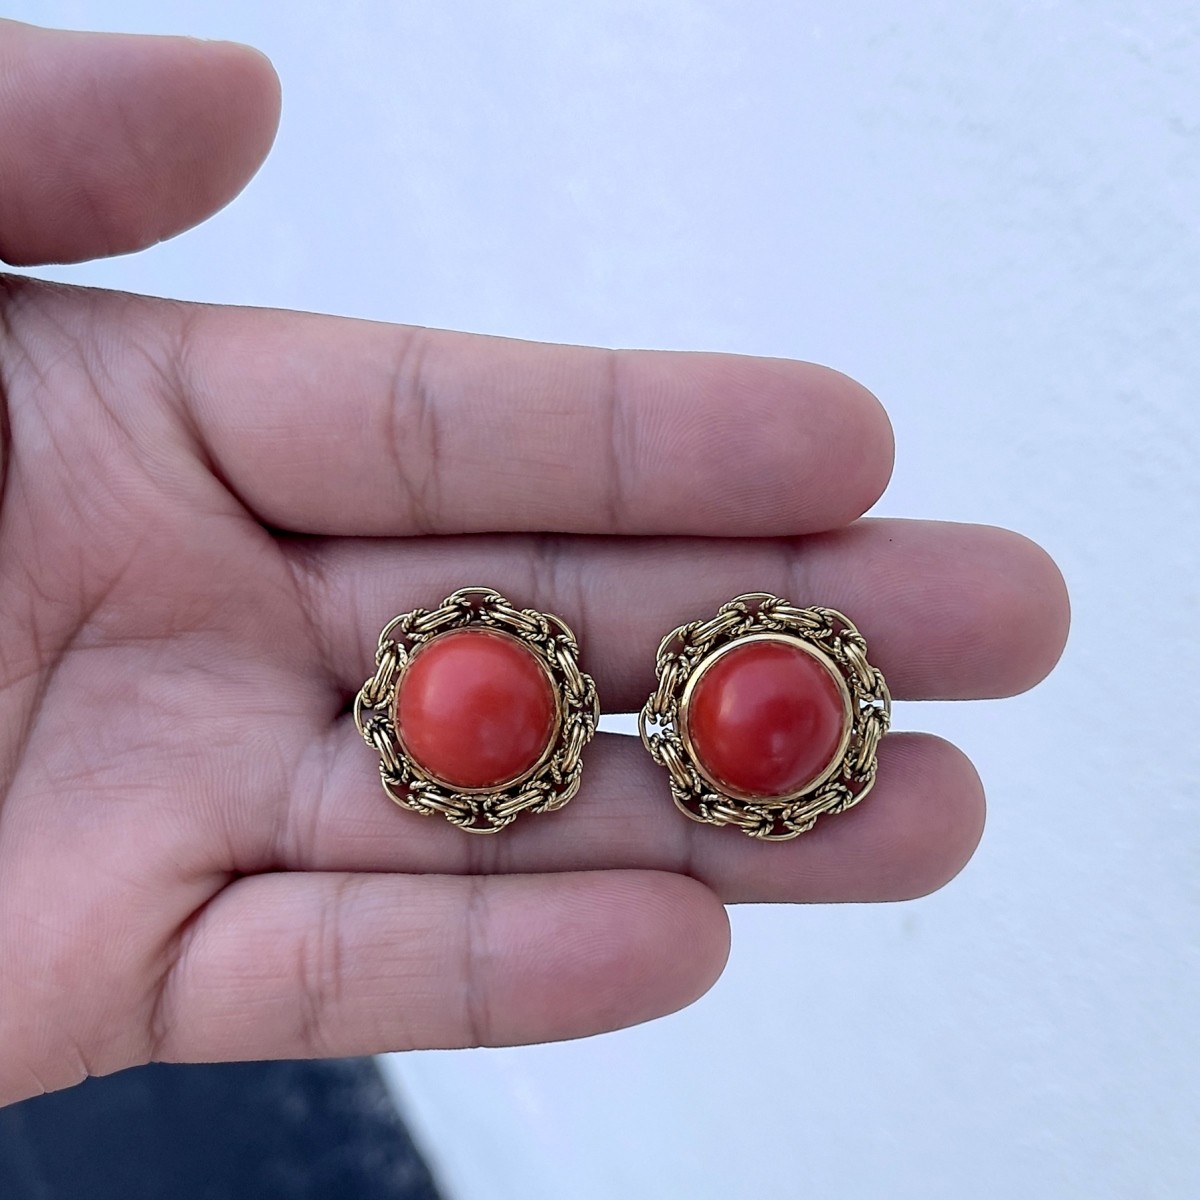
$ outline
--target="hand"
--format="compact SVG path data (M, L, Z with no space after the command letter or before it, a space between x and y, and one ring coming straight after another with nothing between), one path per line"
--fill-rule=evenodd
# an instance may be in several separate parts
M481 839L391 806L347 711L388 617L482 582L572 623L608 711L635 710L653 687L654 650L662 632L744 590L769 590L850 613L899 698L998 696L1030 687L1057 659L1068 619L1060 576L1040 549L1003 530L916 522L855 521L885 487L893 454L888 421L873 397L840 374L801 363L689 354L625 353L535 345L283 312L218 309L0 277L0 373L5 401L0 620L0 1102L146 1061L308 1056L568 1038L641 1021L691 1002L720 974L727 948L726 901L899 900L939 887L966 862L982 830L983 794L969 762L946 742L918 734L890 735L880 753L880 781L869 801L795 841L771 846L686 821L671 806L664 777L634 739L600 735L589 751L582 792L566 810ZM167 39L54 34L0 21L0 253L16 264L132 251L201 220L238 190L268 150L277 115L277 81L264 59L240 47Z

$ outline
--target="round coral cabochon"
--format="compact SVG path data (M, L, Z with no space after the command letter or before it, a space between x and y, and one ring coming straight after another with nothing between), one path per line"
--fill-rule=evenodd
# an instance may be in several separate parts
M848 697L833 668L795 639L780 635L760 635L729 644L701 663L686 698L683 735L701 772L719 788L741 798L767 799L794 796L819 779L838 756L850 719Z
M395 723L401 744L409 757L428 774L451 788L479 790L504 787L521 779L537 766L558 734L559 712L553 680L535 653L514 636L491 629L468 628L442 633L417 647L403 670L395 694Z

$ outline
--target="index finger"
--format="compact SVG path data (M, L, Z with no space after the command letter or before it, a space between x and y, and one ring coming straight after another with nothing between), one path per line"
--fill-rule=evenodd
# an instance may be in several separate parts
M206 454L227 484L261 521L281 529L317 534L378 535L512 531L651 534L764 535L812 532L847 524L875 502L891 474L892 440L888 418L870 392L841 374L809 363L718 354L619 351L541 344L306 314L188 306L182 342L182 397Z

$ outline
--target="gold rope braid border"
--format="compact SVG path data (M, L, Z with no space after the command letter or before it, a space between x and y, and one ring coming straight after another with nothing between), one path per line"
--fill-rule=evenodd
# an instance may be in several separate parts
M464 587L447 596L436 609L416 609L393 618L382 631L377 645L375 674L363 684L354 702L354 720L361 736L380 756L380 777L387 795L401 807L425 816L440 814L461 829L473 833L494 833L509 826L522 812L543 813L561 808L579 791L583 750L594 735L599 718L599 703L594 680L580 669L578 644L572 630L558 617L532 609L519 609L497 591L482 587ZM547 760L530 776L509 787L481 793L457 793L427 774L402 751L392 717L396 688L409 657L418 646L444 632L468 627L492 628L513 635L537 655L550 674L559 693L561 717L557 740Z
M868 662L865 641L853 623L837 610L820 607L800 608L771 593L746 593L722 605L714 618L682 625L663 638L655 660L658 685L639 715L639 730L643 744L655 760L668 771L672 796L679 809L694 820L719 826L732 826L753 837L765 840L787 840L811 829L820 815L844 811L861 801L875 784L877 747L890 725L891 697L882 673ZM799 638L828 655L844 678L850 691L852 728L846 749L834 774L809 793L785 802L748 802L720 793L696 770L678 731L679 708L687 681L703 659L726 643L747 635L767 632L788 634Z

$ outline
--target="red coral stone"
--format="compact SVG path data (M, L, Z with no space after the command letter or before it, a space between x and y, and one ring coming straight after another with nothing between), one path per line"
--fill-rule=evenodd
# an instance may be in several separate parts
M800 792L823 773L837 755L848 716L842 694L832 670L793 641L766 639L734 644L701 667L687 702L684 733L700 768L719 788L744 798L784 797Z
M550 676L533 652L514 637L489 629L470 628L443 633L416 649L399 679L395 707L395 721L401 744L414 762L439 781L453 788L482 789L504 786L521 778L538 762L557 733L558 717L555 692Z

